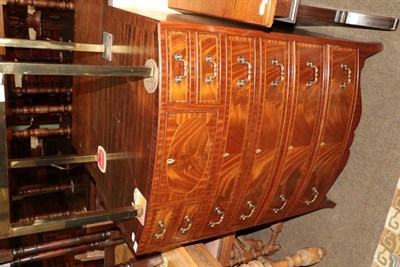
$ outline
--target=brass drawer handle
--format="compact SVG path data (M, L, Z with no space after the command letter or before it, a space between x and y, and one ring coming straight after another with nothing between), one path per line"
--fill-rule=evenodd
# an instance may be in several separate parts
M253 216L253 215L255 211L256 207L253 203L252 201L248 201L247 203L248 207L252 210L251 211L248 215L241 215L240 217L242 221L243 219L243 221L252 216Z
M220 207L216 207L215 210L215 211L219 216L220 214L220 218L219 221L215 222L210 222L209 225L211 227L215 227L217 225L221 224L224 219L225 214L224 213Z
M274 88L278 86L279 84L284 82L285 78L285 69L283 64L280 64L276 58L273 58L272 61L272 65L281 67L280 68L280 79L278 80L273 80L271 84L272 87Z
M244 57L243 56L239 56L237 59L238 63L240 64L247 65L247 78L243 80L238 80L237 82L237 86L238 88L242 88L246 83L250 82L250 81L252 77L252 67L250 63L246 61Z
M184 219L184 220L187 224L187 227L182 227L178 230L183 234L185 234L192 226L192 222L189 216L185 216Z
M280 197L280 199L283 203L281 207L279 208L274 208L273 211L275 213L277 213L281 211L285 208L287 204L287 199L283 196L285 195L280 195L279 199Z
M342 83L341 83L340 87L343 88L347 87L351 82L351 74L352 74L351 70L346 64L342 64L341 66L342 70L346 71L347 73L347 81Z
M166 233L168 229L167 228L164 224L164 223L161 219L158 223L159 226L162 230L162 232L158 234L154 234L154 238L157 240L163 237Z
M183 57L180 53L176 53L174 57L176 61L178 61L183 63L183 69L184 73L175 77L175 81L178 85L179 84L183 81L183 79L187 77L188 71L188 66L187 62L183 59Z
M308 68L314 68L314 80L310 81L309 80L306 84L306 87L309 88L316 83L317 83L319 75L319 71L317 66L313 65L312 61L308 60L306 64Z
M313 187L312 189L313 199L309 201L310 200L305 201L305 204L308 205L309 205L315 202L318 197L319 193L317 189L315 188L317 187Z
M207 77L206 76L205 81L208 85L209 84L217 77L218 73L218 67L216 62L214 60L213 62L212 56L208 55L205 57L205 61L213 65L213 76Z

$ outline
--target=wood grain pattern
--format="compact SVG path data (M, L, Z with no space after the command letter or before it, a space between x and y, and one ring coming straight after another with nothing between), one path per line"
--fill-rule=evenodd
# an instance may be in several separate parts
M173 234L170 240L171 243L181 243L190 239L194 234L196 230L199 219L198 214L200 209L201 203L198 202L193 204L184 205L180 211L179 215L177 217L176 222L172 230Z
M195 0L188 0L184 1L178 0L169 0L168 4L170 8L206 15L219 17L229 19L271 27L274 17L276 4L277 0L270 0L266 2L265 6L261 6L261 1L222 1L224 0L214 1L207 0L202 2ZM263 13L260 15L259 13L261 9Z
M111 78L81 77L74 79L75 88L73 109L77 111L73 115L73 121L77 128L73 138L74 145L79 153L94 153L99 145L103 146L107 152L129 152L134 158L118 161L112 161L107 164L107 174L101 174L94 163L87 166L95 180L98 191L105 204L106 208L131 205L133 198L133 190L137 187L148 200L149 198L149 187L147 177L152 175L152 167L150 158L154 158L153 135L157 134L153 127L157 117L158 93L149 94L145 91L142 80L119 78ZM158 61L157 44L157 28L154 22L143 17L131 16L127 13L113 8L104 8L105 1L77 1L76 5L82 6L75 13L76 23L82 28L77 28L76 42L102 43L102 30L113 33L115 44L125 45L129 48L133 48L131 54L113 54L113 62L107 63L100 55L76 54L75 62L86 64L107 64L131 66L142 66L147 59L152 58ZM125 239L132 249L133 245L131 236L134 229L139 238L142 229L137 220L123 222L119 225ZM103 12L107 12L108 15L103 17ZM92 27L83 27L90 24ZM86 9L91 8L90 12Z
M269 207L265 209L260 219L262 222L271 217L278 218L283 217L287 210L295 203L292 198L296 193L310 165L310 160L314 152L318 134L318 124L320 119L322 95L322 83L319 76L315 79L316 74L321 75L323 68L323 46L306 43L297 43L294 48L294 59L293 72L295 75L293 90L290 94L292 95L292 102L289 126L285 143L282 145L283 149L283 157L281 160L279 169L276 175L277 179L277 184L273 190L274 194ZM310 87L306 84L311 80L316 80ZM307 67L307 62L312 62L312 67ZM282 197L287 201L282 203Z
M93 152L95 148L90 146L86 140L97 140L97 135L96 126L92 124L93 118L97 112L97 106L95 102L97 98L96 93L97 83L94 78L75 76L73 82L77 86L78 90L74 95L73 102L74 115L81 115L73 119L72 125L73 131L73 135L79 138L71 138L75 148L79 152L84 154ZM105 0L97 0L88 2L76 1L77 9L74 13L75 28L74 37L76 42L98 43L102 43L103 16ZM101 64L101 56L90 53L78 52L74 54L74 63L83 64ZM84 27L89 24L93 27ZM81 127L78 125L85 125L85 127Z
M153 214L155 214L148 220L147 225L152 228L145 232L152 234L150 238L148 238L147 249L154 249L162 246L162 245L172 233L171 229L173 228L173 222L174 208L169 208L165 209L156 210ZM162 225L159 224L162 223ZM158 235L158 237L155 236Z
M198 102L201 104L208 104L206 103L216 104L220 102L220 90L219 86L220 82L221 68L222 66L220 62L221 58L220 45L220 37L216 34L208 34L200 33L197 34L198 54L198 71L199 69L198 81L199 89ZM211 58L207 61L207 57Z
M139 255L206 238L229 234L238 230L313 211L317 209L335 206L324 197L349 158L349 150L360 115L360 93L358 75L366 57L381 50L382 46L304 36L261 32L235 24L184 15L168 16L162 20L155 14L150 18L104 6L99 2L97 7L80 0L75 3L85 11L90 7L95 14L105 14L102 19L92 18L98 27L114 34L115 42L133 48L131 54L115 54L112 62L106 62L98 55L77 54L75 62L90 64L140 66L149 58L155 59L160 69L159 87L154 94L147 94L140 80L121 78L77 78L74 82L73 142L79 153L92 153L100 144L109 152L130 152L134 158L109 163L106 174L101 174L94 165L87 165L107 208L130 205L134 188L139 188L148 202L144 226L134 219L118 224L126 243ZM83 41L86 34L91 42L100 42L101 30L90 31L82 12L77 10L77 22L83 29L77 28L78 41ZM180 53L186 62L186 76L177 84L174 77L185 74L185 63L175 59L175 53ZM217 72L211 83L206 83L206 78L215 75L215 65ZM248 204L250 200L255 204L254 213ZM315 194L314 187L318 188L318 197L313 201ZM211 56L212 62L204 60L207 55ZM349 80L349 68L354 76ZM210 228L210 222L218 223ZM310 59L313 65L306 65ZM276 214L272 209L280 209ZM344 82L349 84L341 88Z
M293 0L278 0L276 4L275 15L277 17L286 17L286 18L290 16L290 12Z
M0 38L4 38L5 36L4 19L3 5L0 4ZM0 54L1 56L5 56L6 52L6 51L5 47L0 47Z
M256 61L254 57L255 46L254 39L250 38L235 36L228 36L228 65L230 69L228 71L228 88L230 88L230 96L226 129L226 139L220 176L220 183L217 190L217 197L214 203L214 208L220 207L225 213L229 213L231 202L235 201L234 197L241 175L241 165L248 160L243 152L245 151L245 145L250 135L248 126L251 121L251 111L253 104L255 92L254 76L241 89L236 85L239 80L247 78L248 72L248 65L238 63L238 57L241 56L245 58L254 69ZM224 224L213 227L209 227L209 222L220 220L218 215L212 209L207 220L204 223L202 233L218 232Z
M191 50L189 44L189 32L179 31L169 31L167 35L168 35L168 54L167 58L169 62L169 79L170 83L168 99L168 103L189 103L189 99L191 75L190 67L192 63L190 52ZM180 62L175 58L180 54L182 58ZM182 77L180 82L177 81L178 77ZM187 64L187 68L185 71L184 65Z
M345 143L349 135L352 135L350 124L353 118L354 110L360 103L356 104L358 79L356 74L354 82L346 88L341 88L341 84L340 80L337 76L347 79L347 73L342 69L341 64L347 64L352 69L357 68L357 51L348 48L330 47L328 53L331 71L327 84L327 95L325 101L325 105L320 139L318 142L317 152L309 176L309 182L304 183L305 187L304 191L300 198L296 203L296 208L289 212L297 214L313 208L323 201L325 195L338 174L340 166L339 161L346 162L349 155ZM312 203L307 204L307 201L312 201ZM337 131L341 131L340 135ZM334 69L331 68L335 65Z
M235 214L230 223L230 229L235 229L251 224L257 215L262 211L262 207L266 203L262 200L267 197L267 193L273 185L272 174L274 170L275 163L281 153L281 145L284 126L286 118L286 110L288 107L288 103L287 99L289 94L288 87L288 76L290 67L289 58L289 46L288 42L263 39L261 48L262 54L262 78L261 93L259 97L260 106L259 117L254 126L251 126L258 130L255 145L250 151L254 156L254 161L251 168L249 162L247 161L250 173L247 179L242 182L244 195L238 198L238 204L235 210ZM274 88L272 82L281 78L281 68L272 64L273 59L276 59L283 67L286 72L284 80ZM247 202L251 200L256 207L255 214L250 218L245 221L241 219L241 215L248 214L249 210Z
M214 153L216 134L217 114L215 113L194 112L176 113L170 113L166 114L166 131L163 162L163 170L158 187L159 191L157 198L157 202L165 202L182 199L186 199L205 195L209 180L212 157Z

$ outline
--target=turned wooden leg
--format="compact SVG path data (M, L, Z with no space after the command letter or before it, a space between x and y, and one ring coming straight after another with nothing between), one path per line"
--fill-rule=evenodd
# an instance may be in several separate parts
M266 256L274 254L282 248L282 245L276 243L278 235L279 235L283 228L283 223L279 223L275 224L270 227L271 231L271 235L270 242L266 243L260 240L255 240L246 236L240 236L236 238L244 245L244 246L247 251L257 252L256 255L258 256L259 254L258 252L262 252L263 253L259 255L267 255Z
M325 248L319 247L310 247L300 250L296 254L287 257L283 260L275 262L268 259L264 257L260 257L257 261L261 262L263 267L290 267L309 266L320 262L327 252ZM258 264L257 262L252 264ZM255 266L257 265L252 265Z
M63 88L59 87L43 88L34 87L31 87L27 88L15 88L12 90L14 94L18 95L22 95L27 94L25 95L38 94L67 94L72 93L72 88Z
M71 130L70 126L65 128L54 129L40 128L29 129L18 131L12 131L11 134L12 138L28 138L34 136L38 137L59 136L70 136L71 134Z
M23 114L25 115L42 114L57 113L61 113L72 112L72 105L63 105L55 106L43 105L39 105L37 106L26 106L16 107L11 109L10 112L13 115L19 115Z
M276 252L276 251L281 249L281 245L276 243L277 238L283 228L283 222L282 222L275 224L270 227L272 234L271 232L271 237L269 243L268 242L269 250Z

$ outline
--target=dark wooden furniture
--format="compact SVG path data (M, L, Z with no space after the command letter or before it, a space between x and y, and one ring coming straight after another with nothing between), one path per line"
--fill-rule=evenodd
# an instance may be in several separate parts
M169 7L184 12L189 12L218 17L255 24L268 27L272 26L274 20L282 21L291 23L311 25L332 24L347 26L365 27L383 30L396 30L399 23L399 19L390 17L372 15L338 9L326 8L302 5L300 0L254 0L242 1L220 0L210 4L211 2L194 0L168 0Z
M176 9L185 12L190 12L233 20L271 27L274 19L277 5L281 0L232 1L228 0L216 1L211 4L211 2L198 1L194 0L183 1L179 0L168 0L168 7ZM284 13L290 9L291 3L287 3L279 9ZM292 2L286 0L285 2Z
M160 83L155 93L147 93L141 80L122 78L98 78L80 77L74 78L74 88L72 140L77 151L82 154L95 153L99 144L109 152L128 152L132 158L107 162L107 173L101 173L95 164L89 164L88 168L94 178L98 191L108 209L138 203L139 190L147 201L143 224L135 219L118 223L124 239L138 255L210 237L221 236L254 226L278 221L335 205L325 197L327 192L344 167L349 157L349 150L361 113L360 71L368 57L382 50L382 45L261 31L211 19L187 15L139 14L108 7L104 1L75 1L76 42L102 43L102 30L114 34L114 44L132 48L130 54L114 54L111 62L104 61L99 55L75 53L75 62L84 64L143 66L149 58L156 60L160 70Z
M64 10L73 10L74 8L74 3L73 1L69 1L49 0L1 0L1 4L14 5L26 6L29 5L34 7L45 8L52 8Z

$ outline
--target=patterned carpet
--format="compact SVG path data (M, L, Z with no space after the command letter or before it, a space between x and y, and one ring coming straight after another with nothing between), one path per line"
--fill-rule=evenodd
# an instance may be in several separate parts
M371 267L400 267L400 180L399 180L389 212L385 223L385 227L383 231L377 248L374 257Z

